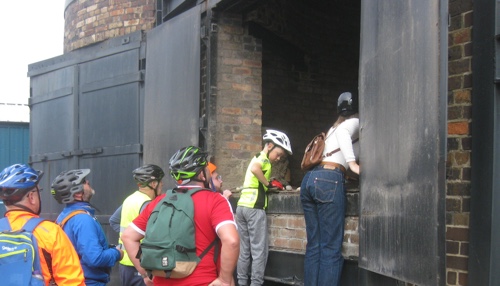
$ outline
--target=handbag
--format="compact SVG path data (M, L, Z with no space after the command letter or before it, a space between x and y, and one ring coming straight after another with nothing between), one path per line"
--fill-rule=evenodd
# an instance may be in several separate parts
M307 146L305 150L303 158L301 164L301 170L305 171L309 170L321 163L323 159L323 155L325 144L325 134L326 133L322 132L315 136Z
M328 153L324 157L323 155L325 144L326 136L324 132L322 132L315 136L307 146L305 150L303 158L301 164L301 170L305 171L309 170L320 164L325 157L328 157L341 150L338 148ZM352 140L353 144L359 140L359 138L354 139L356 140ZM334 133L332 131L329 136Z

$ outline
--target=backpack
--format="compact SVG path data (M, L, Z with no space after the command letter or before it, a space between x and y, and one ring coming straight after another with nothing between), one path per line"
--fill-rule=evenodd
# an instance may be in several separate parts
M75 215L80 214L90 214L87 211L83 210L75 210L71 212L58 224L61 228L62 229L64 229L65 224L69 221L68 220L75 216ZM55 222L56 224L58 223L56 222ZM56 220L57 222L57 219Z
M28 220L21 230L16 231L12 231L10 224L7 218L0 219L0 252L0 274L3 285L45 285L44 279L41 271L40 258L36 239L33 234L34 229L45 219L35 217Z
M195 188L184 192L178 189L168 190L166 195L158 204L150 215L147 225L145 235L142 241L140 249L136 257L140 259L141 266L148 272L148 276L158 276L166 278L183 278L189 276L195 269L198 264L211 248L216 246L218 241L218 237L203 251L199 257L196 254L195 236L194 209L193 201L191 196L198 191L212 191L207 189ZM216 247L214 258L215 263L218 256L218 248Z

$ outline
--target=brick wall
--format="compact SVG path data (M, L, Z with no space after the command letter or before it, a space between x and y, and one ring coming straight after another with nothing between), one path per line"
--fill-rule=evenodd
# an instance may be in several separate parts
M214 127L216 135L214 157L220 173L224 175L224 187L229 188L241 186L250 158L262 148L261 127L270 127L285 131L291 140L294 154L290 159L293 188L299 186L303 176L300 166L303 150L311 137L316 133L329 127L336 118L336 100L341 91L357 88L357 57L354 61L351 56L358 57L357 52L345 57L332 56L330 45L315 45L314 57L309 57L295 48L303 44L280 40L284 38L293 39L292 35L296 35L297 31L287 31L286 27L275 25L268 19L252 19L271 28L277 26L283 27L278 31L282 38L270 37L255 30L238 14L220 13L218 17L217 48L217 91L211 100L216 102L215 123L209 124ZM305 252L306 238L303 214L281 214L270 211L268 217L271 247L288 249L300 252ZM343 253L345 257L357 258L358 254L358 217L346 217ZM349 41L352 50L359 50L359 36L353 36L354 41ZM311 27L290 23L292 27L300 26L306 30L314 28L317 23L310 22ZM311 43L307 38L300 41ZM274 202L270 198L270 205Z
M271 248L278 249L283 249L289 252L304 253L307 242L305 226L305 222L302 210L298 191L291 191L289 192L271 193L269 196L269 208L267 212L269 239L269 244ZM357 202L347 199L344 238L342 250L342 254L346 259L357 260L359 253L359 235L358 231L359 219L357 215L359 211ZM348 189L348 196L355 193L359 193L359 189L355 183L352 182L347 185Z
M217 89L214 100L216 101L215 128L216 143L214 153L215 161L220 167L219 173L224 174L224 183L226 187L234 188L242 185L246 169L252 156L262 150L261 120L262 112L261 108L262 94L261 85L262 63L261 41L247 34L242 23L241 14L225 14L220 17L218 25L217 60Z
M307 242L306 238L305 223L303 215L275 214L270 214L268 217L268 226L270 242L269 243L270 247L298 250L302 252L305 251L306 242Z
M156 0L136 0L132 1L118 0L76 0L67 5L64 15L65 19L64 48L65 53L85 46L111 38L128 34L140 30L150 30L155 25L155 6Z
M470 130L471 116L471 103L472 75L471 71L472 49L471 35L472 31L472 0L449 0L450 23L449 28L448 70L449 74L448 85L448 123L447 186L446 209L446 245L447 257L446 261L447 269L446 285L467 285L469 232L469 217L471 166L470 162L471 150L471 134Z

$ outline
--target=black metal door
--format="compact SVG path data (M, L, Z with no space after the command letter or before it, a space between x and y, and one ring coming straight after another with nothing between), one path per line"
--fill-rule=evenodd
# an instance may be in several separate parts
M147 33L146 79L144 111L144 162L153 163L168 169L168 161L175 151L184 146L199 144L200 84L200 6L197 6L171 19ZM164 182L167 187L173 186L173 181L169 177Z
M50 195L50 183L61 171L78 168L90 168L93 172L88 176L96 193L91 203L99 209L98 218L105 225L109 217L127 195L136 188L130 172L141 163L142 146L141 141L141 122L142 114L141 105L143 90L143 72L140 68L142 46L144 45L141 31L126 36L113 39L54 58L30 65L28 74L31 78L31 96L30 100L31 114L31 153L30 160L34 168L45 171L45 175L41 183L45 191L42 198L44 216L53 219L62 208Z
M442 285L446 284L445 265L445 164L447 131L446 127L447 113L446 109L447 93L447 1L408 1L390 0L378 1L368 0L362 2L361 27L360 86L361 145L360 236L359 266L373 272L420 285Z

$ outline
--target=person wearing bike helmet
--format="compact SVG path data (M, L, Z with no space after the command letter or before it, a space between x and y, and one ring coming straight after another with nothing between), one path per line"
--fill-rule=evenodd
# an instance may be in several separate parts
M123 251L117 247L110 247L107 239L102 227L95 216L95 209L90 203L91 198L95 193L87 177L90 173L90 169L75 169L77 170L64 171L57 176L53 181L51 185L51 193L55 200L60 204L67 204L55 221L66 233L73 244L79 256L84 273L86 285L105 285L109 282L111 269L123 256Z
M267 130L263 137L264 147L261 152L255 155L252 159L247 169L236 212L236 220L240 237L240 253L237 268L237 277L239 285L247 285L250 279L252 285L262 285L264 282L264 273L267 261L268 251L268 236L266 211L268 200L267 195L267 191L272 188L283 190L283 186L278 180L270 180L272 169L272 164L284 159L287 155L292 155L291 145L287 135L281 131L273 130Z
M170 279L157 276L153 277L154 285L220 285L225 286L234 285L233 276L239 252L239 238L230 205L224 197L210 188L211 173L207 159L208 154L198 147L189 146L179 149L169 160L170 174L177 184L175 190L170 190L154 199L125 230L122 236L122 240L129 256L134 265L143 277L146 284L152 283L146 272L140 265L140 261L135 256L140 247L140 243L146 232L148 218L158 204L167 196L175 195L174 191L179 192L194 188L202 188L206 191L198 191L192 195L194 210L196 254L200 255L218 236L221 244L219 256L215 258L216 252L212 247L198 264L192 274L184 278Z
M301 202L304 212L306 226L307 242L304 263L304 285L339 285L344 260L341 252L344 233L345 211L345 173L348 168L354 173L359 174L359 165L355 162L359 152L359 145L356 141L359 137L359 120L357 112L356 100L351 92L344 92L338 97L337 110L338 118L326 134L323 162L306 173L302 181L300 191Z
M232 193L230 190L226 189L227 190L222 190L222 185L223 181L222 180L222 176L218 174L216 165L210 162L208 162L208 167L210 174L210 184L211 188L214 192L218 192L222 194L227 200L231 195L232 197Z
M44 220L34 229L33 234L36 239L38 248L38 253L43 255L39 255L43 277L46 285L54 281L58 285L85 285L84 280L83 272L78 255L70 241L66 235L57 225L50 221ZM7 219L12 231L16 231L22 229L26 222L32 218L38 218L41 211L40 189L38 185L43 175L43 172L37 171L27 165L15 164L4 169L0 174L0 199L2 199L6 207L7 211L3 219ZM46 257L51 257L51 262L46 261Z
M162 180L165 175L163 169L156 165L152 164L147 164L132 171L133 177L139 189L127 197L123 202L122 206L120 206L110 219L110 224L113 228L114 221L118 221L119 245L123 244L121 237L122 233L128 226L143 210L148 204L162 192L163 182ZM119 265L119 269L122 285L135 286L145 285L144 281L140 274L134 266L132 262L129 258L124 248L125 254Z

